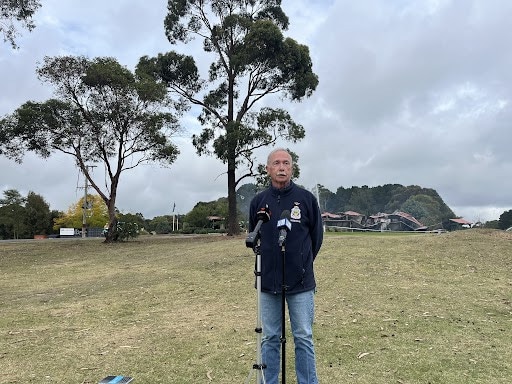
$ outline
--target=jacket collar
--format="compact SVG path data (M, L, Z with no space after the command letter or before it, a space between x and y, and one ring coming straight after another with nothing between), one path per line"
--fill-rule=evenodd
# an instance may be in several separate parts
M270 189L273 195L277 195L275 196L281 195L281 196L289 194L295 186L294 182L292 181L290 181L289 185L283 188L277 188L272 185L270 185Z

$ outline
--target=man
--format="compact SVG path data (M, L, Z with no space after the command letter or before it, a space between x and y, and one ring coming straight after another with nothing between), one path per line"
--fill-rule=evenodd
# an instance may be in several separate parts
M295 348L295 369L298 384L318 384L312 331L314 314L314 294L316 286L313 264L323 241L323 230L321 216L317 201L313 194L297 186L291 179L293 171L292 157L286 149L278 148L270 153L267 160L266 170L271 180L271 185L265 190L254 197L250 206L250 231L256 227L257 213L262 207L268 207L271 213L270 221L262 225L260 230L261 240L260 248L261 260L261 310L263 334L262 339L262 363L267 366L263 372L266 384L277 384L280 367L280 339L282 331L282 297L283 281L281 248L278 243L279 233L277 223L283 211L288 209L292 226L285 243L285 291Z

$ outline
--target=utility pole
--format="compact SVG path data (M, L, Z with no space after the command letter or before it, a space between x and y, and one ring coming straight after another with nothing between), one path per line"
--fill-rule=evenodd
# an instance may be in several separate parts
M175 218L176 220L176 229L177 231L179 226L178 222L178 218L175 213L175 211L176 205L174 201L173 206L172 213L173 219L172 230L174 233L175 229Z
M86 214L88 202L87 202L88 182L87 176L84 173L85 179L84 192L84 196L82 208L83 208L82 221L82 238L86 238Z

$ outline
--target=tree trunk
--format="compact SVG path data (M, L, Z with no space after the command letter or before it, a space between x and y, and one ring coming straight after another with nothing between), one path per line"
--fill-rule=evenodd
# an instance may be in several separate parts
M105 243L111 243L117 241L117 221L115 205L116 197L116 191L113 187L117 187L117 184L113 184L115 186L111 187L110 198L107 204L109 219L109 227L106 236Z
M228 178L228 235L234 236L240 234L240 229L238 221L237 209L236 192L235 168L234 164L234 160L229 159L228 164L228 170L227 174Z

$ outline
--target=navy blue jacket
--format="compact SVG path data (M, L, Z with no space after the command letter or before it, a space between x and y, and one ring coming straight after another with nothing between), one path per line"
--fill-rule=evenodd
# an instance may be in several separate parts
M281 189L271 186L254 197L250 204L249 231L253 230L257 223L257 212L262 208L268 206L271 213L270 221L261 225L260 229L261 239L260 249L261 259L261 291L268 293L281 293L283 284L282 279L282 255L281 248L278 243L279 233L277 223L283 211L289 210L291 215L291 230L287 235L285 246L285 281L287 293L297 293L314 289L316 285L313 267L313 263L320 249L323 239L323 228L321 216L317 200L312 193L291 182L289 186Z

